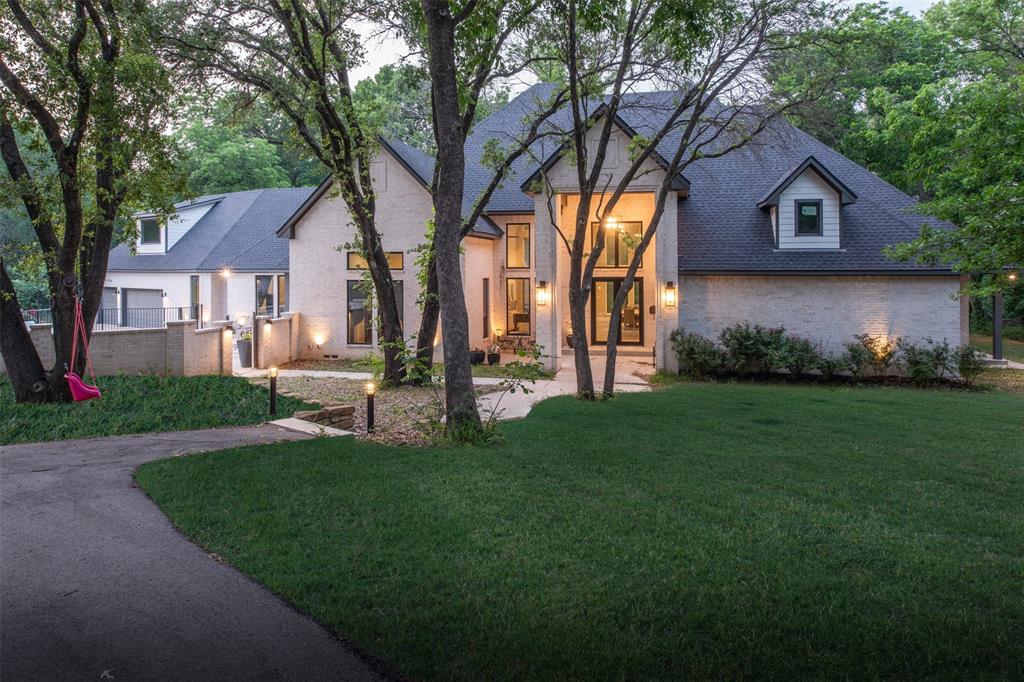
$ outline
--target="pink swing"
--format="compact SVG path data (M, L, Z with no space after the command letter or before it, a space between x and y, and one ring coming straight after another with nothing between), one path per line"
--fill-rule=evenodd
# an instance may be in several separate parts
M71 353L71 369L66 372L65 376L74 401L78 402L101 397L100 391L96 385L96 377L91 362L88 340L86 336L84 321L80 299L76 295L75 300L75 316L76 314ZM87 385L74 371L74 365L77 354L77 345L80 336L85 352L87 367L94 385ZM65 370L69 366L65 365Z

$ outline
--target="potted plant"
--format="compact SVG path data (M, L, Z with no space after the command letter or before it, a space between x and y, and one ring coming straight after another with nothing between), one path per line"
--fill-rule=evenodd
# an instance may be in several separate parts
M475 348L473 348L470 353L470 359L472 364L482 364L485 360L485 351Z
M486 349L486 357L488 365L496 365L500 364L500 348L497 344L493 344Z
M248 368L252 366L252 331L245 331L238 337L237 345L239 356L239 360L242 367Z

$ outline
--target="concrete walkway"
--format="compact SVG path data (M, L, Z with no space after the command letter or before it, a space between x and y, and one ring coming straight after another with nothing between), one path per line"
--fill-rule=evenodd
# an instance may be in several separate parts
M532 386L530 394L516 393L493 393L479 397L478 404L483 419L495 412L500 419L514 419L526 417L534 405L544 399L561 395L574 395L576 391L576 379L574 357L570 354L563 355L561 367L554 379L538 381ZM615 365L616 388L617 392L636 392L650 390L649 383L635 374L649 374L654 371L653 362L634 356L619 356ZM600 392L604 382L605 358L604 353L591 355L591 363L596 389Z
M384 680L383 674L335 637L232 568L216 561L181 535L133 481L132 472L139 464L168 456L251 444L308 438L303 434L266 425L0 447L0 679L9 680L113 679L118 680ZM328 441L344 448L349 440L342 438Z

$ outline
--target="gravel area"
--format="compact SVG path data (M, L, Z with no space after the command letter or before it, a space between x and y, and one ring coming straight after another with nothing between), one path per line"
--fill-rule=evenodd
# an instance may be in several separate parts
M440 417L438 398L443 398L443 393L436 393L431 387L413 387L407 386L379 390L375 397L375 430L368 435L366 429L366 400L363 381L336 378L296 377L280 377L278 383L280 392L286 392L308 401L326 403L330 402L356 406L355 423L352 430L357 437L394 445L428 445L427 426L431 420ZM492 386L477 387L478 396L497 389Z

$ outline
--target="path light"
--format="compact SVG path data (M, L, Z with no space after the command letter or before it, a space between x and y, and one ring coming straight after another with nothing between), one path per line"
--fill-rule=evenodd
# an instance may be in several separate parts
M538 283L536 295L537 304L541 306L547 305L550 300L550 294L548 284L546 281L542 280Z
M665 286L663 292L663 304L667 307L675 307L677 302L676 286L674 281L668 281Z
M374 408L374 398L376 391L376 386L374 382L367 382L365 385L365 392L367 400L367 432L373 431L375 419Z
M270 395L269 412L271 416L276 416L277 412L277 386L278 368L274 366L269 367L270 389Z

